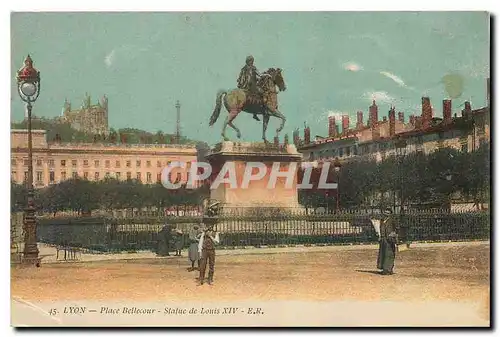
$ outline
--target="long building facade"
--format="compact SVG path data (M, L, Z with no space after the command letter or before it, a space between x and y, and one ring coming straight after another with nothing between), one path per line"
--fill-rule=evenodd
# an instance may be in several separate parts
M161 172L170 162L179 161L187 163L185 168L174 168L171 172L170 181L184 183L188 181L190 167L197 159L197 151L195 145L147 144L112 144L90 143L71 143L47 142L46 130L32 130L33 154L33 182L35 188L41 188L73 178L81 178L93 181L99 181L108 177L124 180L134 179L146 184L153 184L161 181ZM27 130L11 130L11 180L20 184L26 181L28 176L28 157Z

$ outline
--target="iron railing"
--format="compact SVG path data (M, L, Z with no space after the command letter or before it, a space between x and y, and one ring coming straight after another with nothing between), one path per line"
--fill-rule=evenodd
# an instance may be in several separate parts
M233 248L244 246L256 246L323 245L376 243L378 238L370 219L381 216L371 211L353 211L334 214L314 214L302 208L224 208L217 220L217 229L220 233L220 247ZM165 217L161 216L146 216L126 218L108 217L76 217L40 219L37 232L38 241L49 244L76 247L103 252L124 251L155 250L162 234L161 229L167 224L183 232L181 239L188 246L188 231L196 224L202 224L202 217L194 216ZM486 211L451 213L446 211L414 212L392 215L399 228L400 239L404 242L433 241L455 241L486 240L490 239L490 213Z

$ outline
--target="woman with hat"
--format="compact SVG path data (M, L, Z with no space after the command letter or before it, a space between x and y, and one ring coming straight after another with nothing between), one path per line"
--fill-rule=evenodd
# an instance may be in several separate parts
M188 256L190 263L191 261L191 267L187 269L190 271L199 270L200 268L200 255L198 249L198 245L201 234L201 230L197 224L195 224L189 233L189 242L190 244L188 250ZM197 268L195 268L195 262L197 262Z
M397 235L395 226L392 217L392 209L386 208L383 212L383 218L380 223L380 228L379 249L377 261L377 268L383 271L380 273L383 275L393 275L393 270L397 247Z

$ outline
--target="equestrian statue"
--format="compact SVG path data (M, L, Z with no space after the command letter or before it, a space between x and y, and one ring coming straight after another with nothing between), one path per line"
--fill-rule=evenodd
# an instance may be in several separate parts
M238 138L241 138L241 131L234 125L233 121L241 111L253 114L253 118L260 121L257 115L263 115L263 129L262 138L267 144L266 133L269 120L271 116L280 119L281 123L276 132L277 136L282 130L286 120L285 116L278 110L277 92L276 87L281 91L286 91L286 86L280 68L270 68L260 74L254 65L254 58L251 56L247 56L245 65L241 70L237 83L238 88L227 91L220 91L217 95L215 108L210 119L209 126L213 126L219 118L223 102L229 114L225 119L223 128L221 134L224 140L228 141L225 132L228 125L236 131Z

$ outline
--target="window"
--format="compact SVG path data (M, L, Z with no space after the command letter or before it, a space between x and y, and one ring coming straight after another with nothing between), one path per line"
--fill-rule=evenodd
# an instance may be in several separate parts
M61 167L66 167L66 160L62 159L64 160L61 160Z
M132 161L128 160L126 162L126 167L131 167L131 162Z
M120 168L121 167L121 163L118 159L115 164L115 165L116 168Z
M106 160L105 163L105 167L108 168L110 167L110 160Z
M66 173L67 172L63 171L61 173L61 180L66 180Z
M75 168L77 167L77 160L72 160L72 167Z
M88 164L89 166L88 160L84 160L83 163L84 167L88 167Z
M97 181L99 180L99 172L95 172L94 176L94 180Z
M100 163L99 164L99 160L95 160L94 162L95 168L98 168Z
M40 167L40 165L41 167L43 163L41 159L37 159L36 164L36 165Z
M131 172L127 172L127 180L131 180L131 176L132 178Z
M15 181L16 181L17 177L17 173L16 171L12 171L11 174L11 179Z
M140 181L141 181L141 172L137 172L136 177L137 180Z
M16 159L11 159L11 166L16 166L17 162L16 164Z
M49 167L54 167L55 165L55 163L53 159L50 159L49 162Z
M23 159L23 165L25 166L29 166L29 160L25 159L24 161Z
M78 173L74 171L72 173L72 177L73 179L77 179L78 177Z
M26 170L24 173L24 181L27 182L28 180L28 173Z
M55 175L54 171L50 171L49 174L49 182L52 183L55 181Z
M343 148L339 148L339 157L342 157L343 155Z
M152 181L152 177L151 172L147 172L147 183L151 183Z
M88 178L88 172L84 172L83 178L87 180Z
M141 162L142 161L138 160L136 162L136 167L141 167Z
M157 163L157 167L160 168L161 166L161 161L158 160Z
M120 179L121 177L121 172L116 172L115 175L116 179Z
M351 147L347 147L346 150L346 156L350 156L350 151L351 153L350 148Z
M148 160L146 164L147 167L151 167L151 161Z
M40 183L43 181L43 173L42 171L38 171L36 175L36 181Z
M108 179L110 178L110 172L106 172L105 174L105 178Z
M161 173L157 173L157 183L161 183Z

